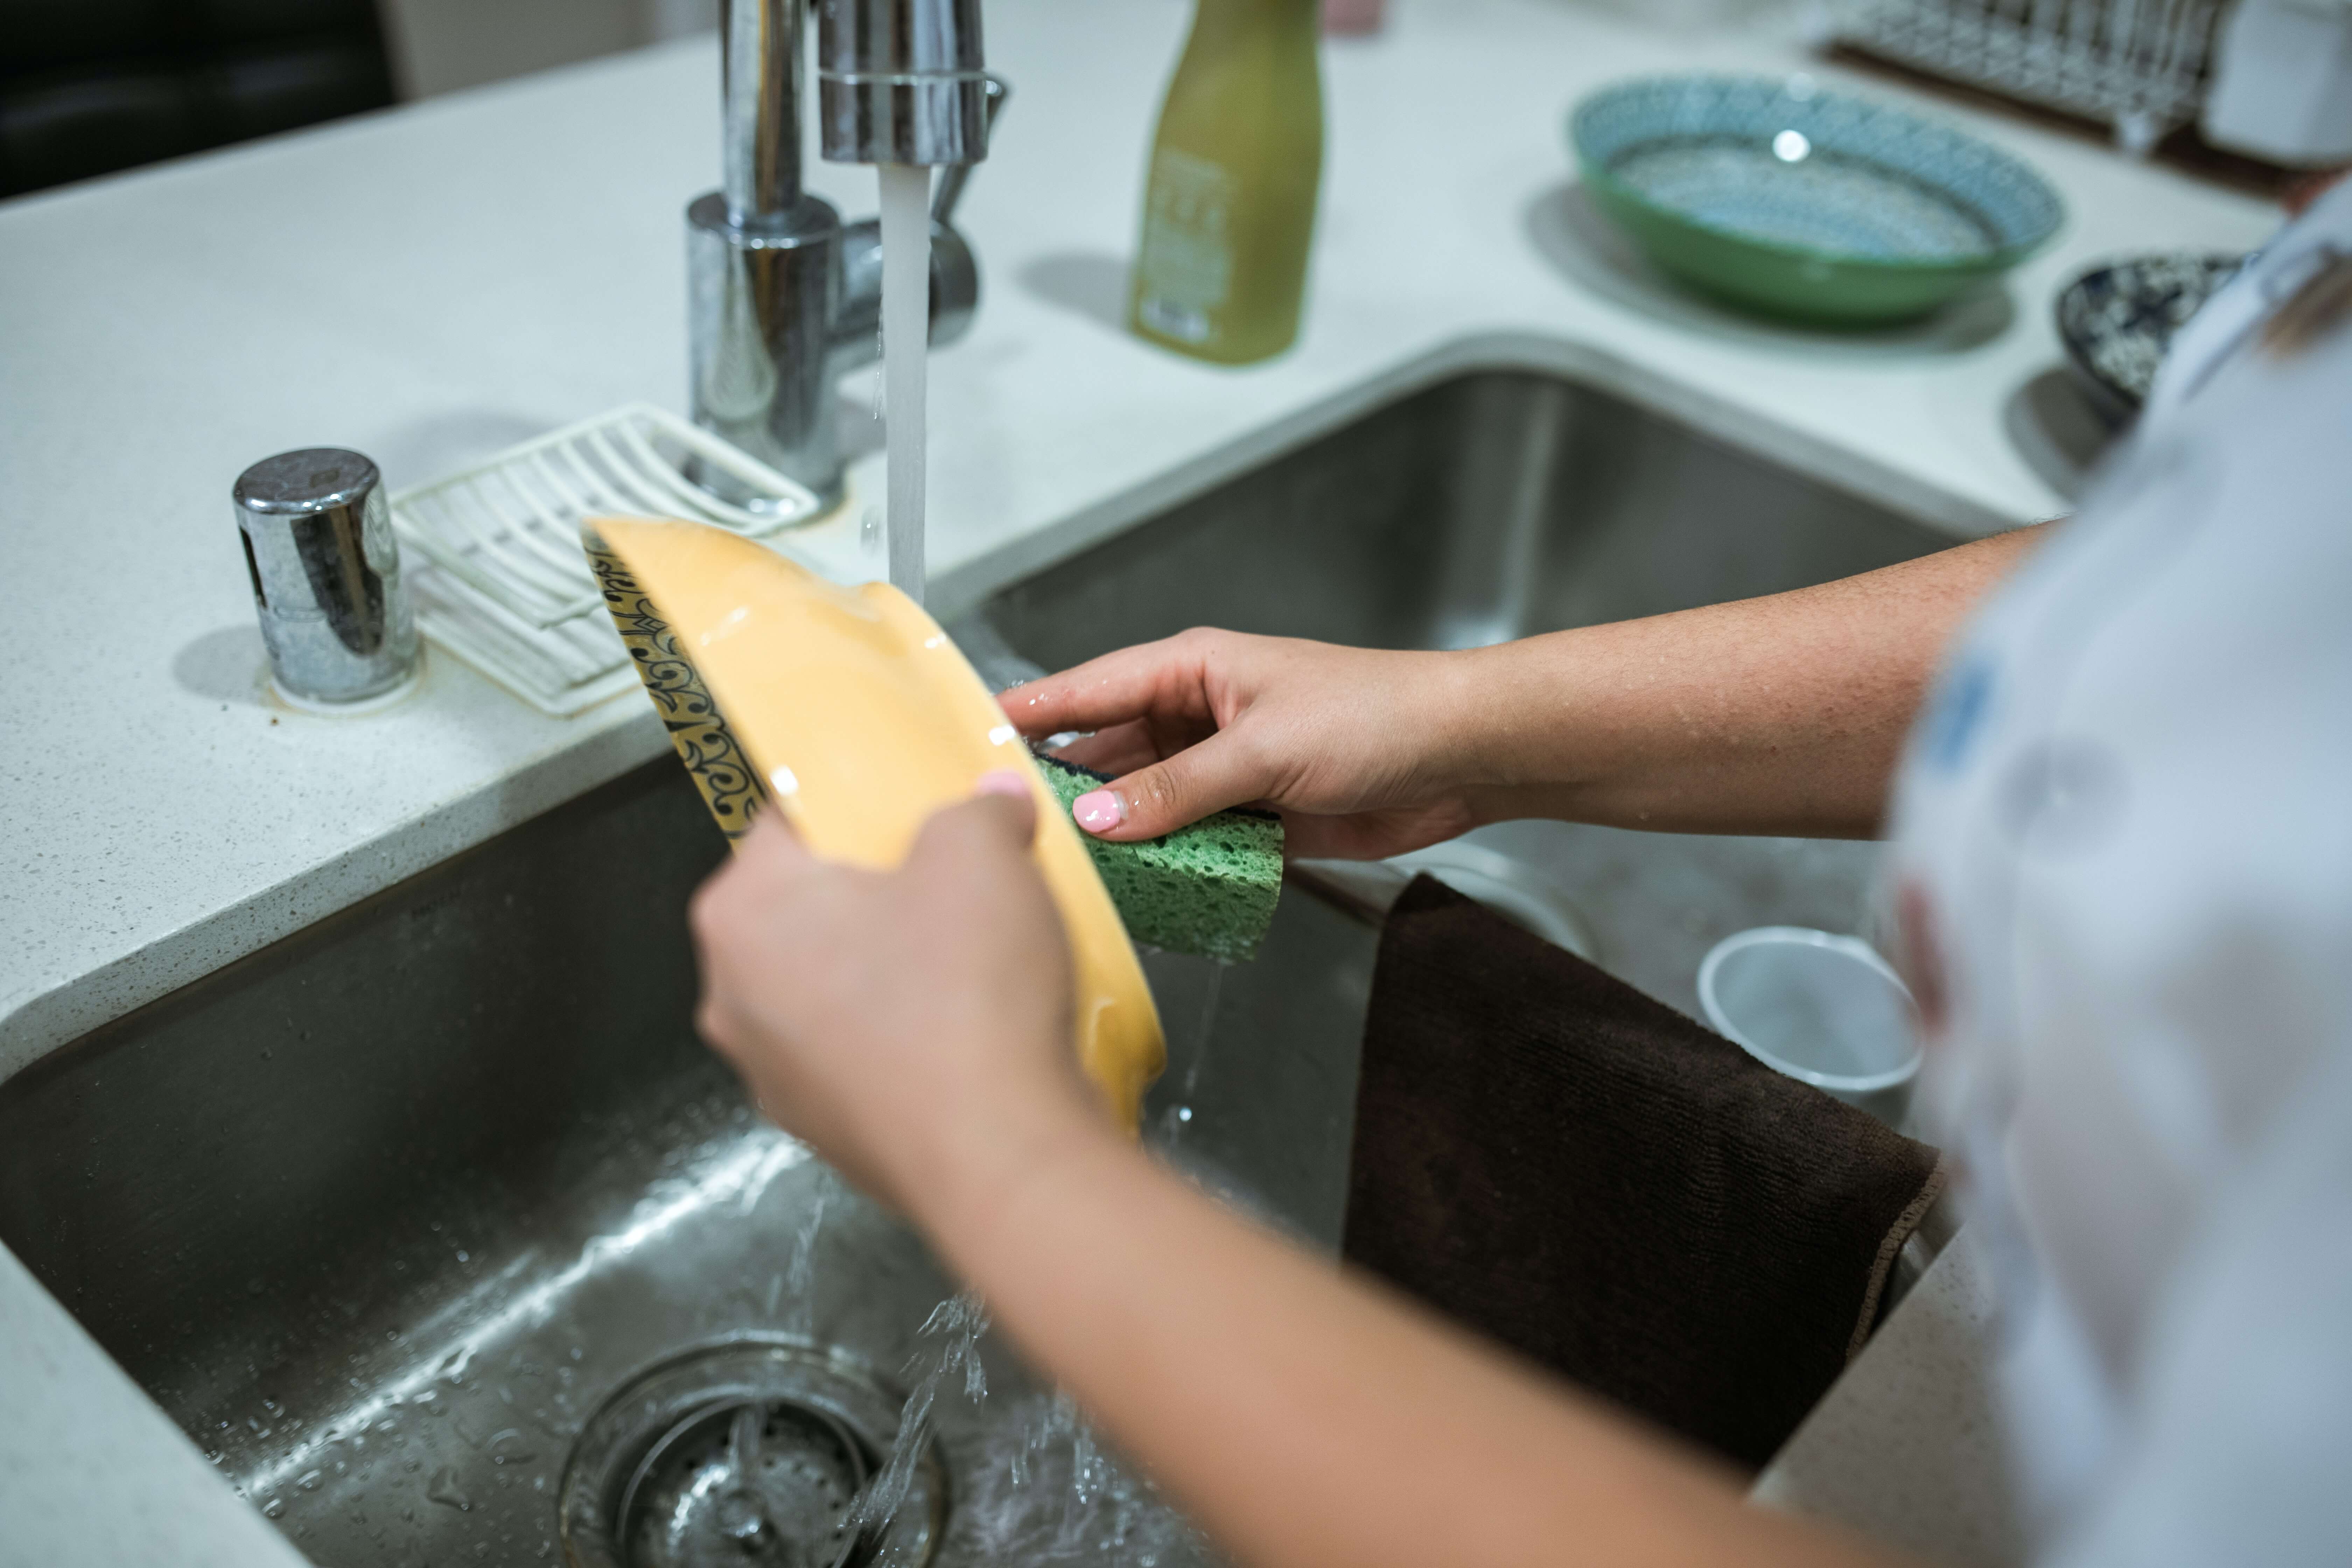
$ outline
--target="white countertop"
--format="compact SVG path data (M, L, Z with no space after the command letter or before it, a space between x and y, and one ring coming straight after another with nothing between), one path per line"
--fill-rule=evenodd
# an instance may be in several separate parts
M322 720L275 707L259 694L260 642L226 496L245 464L289 447L342 444L373 455L395 489L625 401L683 405L684 203L716 182L716 50L707 39L568 69L0 205L0 560L21 649L0 720L0 1078L95 1026L656 755L666 742L646 705L628 695L567 721L544 718L437 652L416 695L374 718ZM1628 256L1576 196L1559 131L1567 105L1594 84L1651 68L1806 67L1796 49L1759 36L1664 37L1552 0L1401 0L1383 37L1334 42L1325 57L1329 146L1306 327L1291 353L1244 371L1205 367L1147 347L1116 327L1152 112L1185 24L1181 0L989 0L989 58L1016 92L960 217L984 270L977 324L930 369L932 601L947 611L1447 368L1507 362L1581 374L1963 535L2063 510L2063 473L2015 433L2024 391L2059 361L2046 301L2090 258L2139 247L2247 248L2273 226L2261 205L2002 119L1970 122L2041 167L2069 203L2065 232L1999 294L1915 330L1836 340L1748 322L1674 293ZM42 1446L6 1440L61 1378L111 1373L88 1342L37 1367L0 1351L0 1517L43 1476ZM83 1510L83 1535L0 1533L0 1563L131 1561L132 1509ZM0 1254L0 1340L55 1308ZM875 207L870 172L819 165L810 183L855 217ZM845 562L858 501L802 540ZM878 489L878 454L853 469L853 489ZM221 1490L223 1542L245 1510Z

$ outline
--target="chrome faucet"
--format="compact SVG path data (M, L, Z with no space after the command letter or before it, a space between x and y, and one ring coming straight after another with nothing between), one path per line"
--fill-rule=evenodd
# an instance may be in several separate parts
M843 495L843 469L832 403L835 378L877 358L881 281L879 226L873 219L845 226L833 205L802 188L802 58L808 0L722 0L723 185L688 205L690 403L694 420L808 487L829 507ZM985 157L989 129L1009 89L983 71L978 0L813 0L818 14L819 142L827 161L942 166L931 205L930 344L951 343L968 329L979 293L977 264L950 219L971 165Z

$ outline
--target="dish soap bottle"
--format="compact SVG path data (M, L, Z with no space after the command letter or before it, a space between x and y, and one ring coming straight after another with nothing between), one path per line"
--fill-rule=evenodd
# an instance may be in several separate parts
M1163 104L1154 144L1129 306L1130 326L1141 337L1202 359L1235 364L1267 358L1290 345L1297 328L1321 169L1323 126L1318 58L1318 0L1199 0L1192 29Z

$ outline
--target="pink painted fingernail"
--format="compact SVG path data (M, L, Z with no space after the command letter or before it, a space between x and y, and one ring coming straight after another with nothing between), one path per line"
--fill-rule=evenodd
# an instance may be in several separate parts
M1079 826L1091 833L1101 834L1118 826L1124 818L1123 805L1116 792L1109 789L1098 789L1078 796L1072 804L1072 815Z
M1021 773L1007 768L984 773L974 783L975 795L996 795L1026 799L1030 793L1028 782Z

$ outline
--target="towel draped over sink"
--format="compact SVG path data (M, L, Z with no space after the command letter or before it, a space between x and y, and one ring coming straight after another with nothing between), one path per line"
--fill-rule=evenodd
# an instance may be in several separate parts
M1938 1154L1815 1089L1773 1072L1705 1027L1425 876L1401 895L1385 925L1366 1028L1344 1245L1347 1258L1557 1373L1751 1469L1767 1462L1860 1347L1876 1319L1895 1258L1945 1184Z

